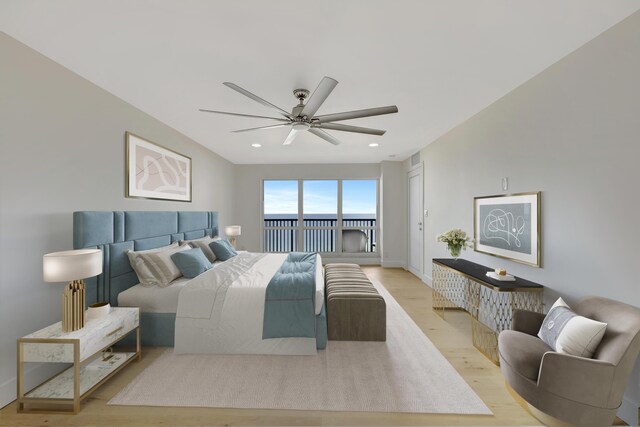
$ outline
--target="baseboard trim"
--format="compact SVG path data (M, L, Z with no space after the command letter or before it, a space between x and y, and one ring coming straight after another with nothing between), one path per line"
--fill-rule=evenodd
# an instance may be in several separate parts
M382 268L401 268L406 269L406 265L404 261L400 260L383 260L381 264Z
M59 367L60 364L42 363L37 363L30 368L26 369L24 374L25 382L24 389L28 391L61 371L67 368L67 366ZM5 407L17 399L17 377L12 377L0 385L0 408Z
M432 287L432 277L426 274L423 274L422 281L430 287Z
M3 408L13 402L17 397L17 387L16 378L14 377L0 385L0 408Z
M640 403L633 401L626 396L623 396L622 403L620 407L617 412L617 417L621 419L629 425L632 426L640 424Z

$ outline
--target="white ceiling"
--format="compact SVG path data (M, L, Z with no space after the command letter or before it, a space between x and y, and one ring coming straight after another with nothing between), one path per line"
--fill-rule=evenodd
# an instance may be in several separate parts
M59 63L183 133L235 163L324 163L377 162L391 159L402 160L640 8L638 0L403 0L325 0L313 2L294 0L247 1L145 0L61 0L57 1L3 0L0 4L0 29ZM313 91L324 74L340 82L318 113L323 114L396 104L400 113L339 123L388 129L383 137L328 131L344 142L336 147L306 132L287 148L281 145L289 129L276 129L233 135L230 130L267 125L274 122L201 113L198 107L270 116L271 111L221 84L229 80L289 111L297 103L291 91L299 86ZM256 141L264 145L259 150L249 146ZM370 142L380 142L380 148L368 148Z

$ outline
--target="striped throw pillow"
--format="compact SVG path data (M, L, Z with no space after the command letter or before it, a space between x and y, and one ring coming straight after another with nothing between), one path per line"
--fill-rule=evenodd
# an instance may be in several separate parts
M140 284L147 287L153 286L166 287L174 280L181 276L180 270L171 259L171 255L175 253L190 249L189 245L179 245L177 242L173 244L165 247L143 251L126 251L131 265L138 277Z

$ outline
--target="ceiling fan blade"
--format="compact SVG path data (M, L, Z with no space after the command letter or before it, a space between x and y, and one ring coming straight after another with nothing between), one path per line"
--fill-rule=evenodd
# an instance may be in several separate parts
M300 133L304 131L305 130L297 129L294 126L283 143L283 145L290 145L299 134Z
M324 131L318 128L309 128L308 131L325 140L335 145L340 145L342 141L340 141Z
M387 131L377 129L345 125L334 123L322 123L313 126L317 128L334 130L350 132L381 136L385 134Z
M290 126L290 123L282 123L284 124L279 124L267 126L258 127L245 129L237 130L232 131L232 133L236 133L247 132L251 131L268 129L277 128L288 126Z
M346 112L323 115L314 117L313 120L322 123L354 119L395 113L399 112L397 106L393 105L393 106L380 107Z
M244 89L233 83L229 82L224 82L223 84L228 87L248 97L261 104L270 108L274 109L284 116L290 119L291 114L284 110L274 105L252 93Z
M338 83L335 79L325 76L321 81L307 102L300 114L302 116L306 116L310 119L315 114L331 93Z
M253 115L229 112L218 111L205 109L199 109L199 111L220 114L237 116L244 117L267 119L285 122L286 122L290 121L286 119L272 117Z

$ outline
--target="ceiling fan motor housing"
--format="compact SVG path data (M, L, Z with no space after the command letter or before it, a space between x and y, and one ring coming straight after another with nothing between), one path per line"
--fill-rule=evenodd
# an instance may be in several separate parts
M304 130L308 130L311 126L308 122L300 121L296 121L292 123L293 130L294 129L301 131Z

